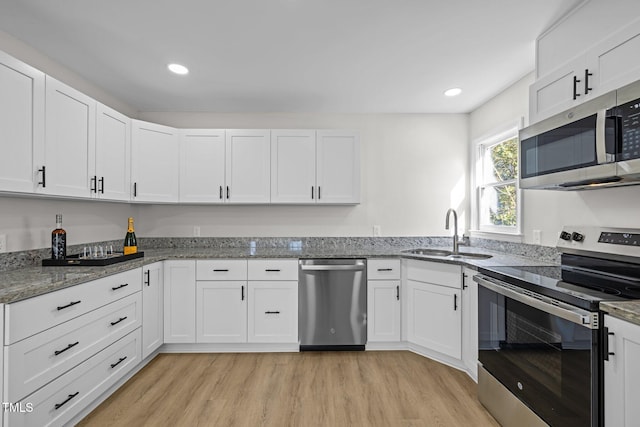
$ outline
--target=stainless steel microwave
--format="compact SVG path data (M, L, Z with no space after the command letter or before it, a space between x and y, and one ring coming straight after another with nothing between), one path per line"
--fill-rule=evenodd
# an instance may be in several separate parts
M607 93L567 111L539 122L520 131L520 187L524 189L536 189L573 190L599 188L605 186L615 186L640 184L640 81L618 90Z

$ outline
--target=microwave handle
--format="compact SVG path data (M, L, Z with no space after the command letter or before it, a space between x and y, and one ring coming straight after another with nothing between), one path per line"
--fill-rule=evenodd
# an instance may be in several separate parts
M618 131L618 126L617 121L620 119L615 115L611 115L612 110L602 109L597 111L596 124L596 156L598 164L602 164L615 162L616 158L616 141L614 136L614 141L607 141L607 127L613 126L613 131L616 135Z

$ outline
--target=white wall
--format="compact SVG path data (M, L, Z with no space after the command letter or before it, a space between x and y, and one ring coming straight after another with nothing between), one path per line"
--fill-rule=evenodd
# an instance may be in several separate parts
M558 234L563 225L587 225L632 228L640 228L640 186L622 188L612 188L573 192L562 192L546 190L523 190L522 203L523 213L522 224L524 243L533 243L532 230L541 230L541 244L547 246L555 246ZM526 118L524 125L528 124L528 86L535 80L532 72L470 114L470 140L473 141L485 136L493 130L502 128L505 124L514 123L522 117Z

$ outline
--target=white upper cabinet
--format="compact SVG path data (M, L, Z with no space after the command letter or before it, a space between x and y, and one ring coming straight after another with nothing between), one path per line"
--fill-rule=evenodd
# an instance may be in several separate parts
M97 109L96 158L95 156L96 173L91 184L93 195L99 199L129 201L131 193L131 120L127 117L112 109L101 104L97 104Z
M226 130L226 182L224 194L227 202L234 203L270 203L270 130Z
M42 191L47 194L80 197L90 197L92 180L95 174L95 143L96 103L93 99L70 87L46 75L45 81L46 91L45 106L46 110L45 145L46 186Z
M136 120L132 120L132 165L133 201L164 202L177 202L179 191L179 140L178 131L174 128Z
M272 130L271 135L271 203L293 203L300 204L315 203L317 198L316 177L316 132L312 130Z
M35 191L42 179L42 172L38 173L38 169L42 167L42 158L44 147L44 114L45 74L23 63L0 51L0 120L0 191L21 192L31 193Z
M317 203L334 204L355 204L360 202L360 145L359 136L356 132L334 131L317 131L316 160Z
M637 59L637 54L640 50L640 18L615 31L597 43L585 50L575 50L575 55L562 64L540 76L530 87L529 107L531 124L558 113L560 113L581 103L640 79L640 63ZM546 57L545 49L554 50L545 43L541 45L539 40L538 63ZM545 62L555 63L550 60Z
M180 146L180 202L193 203L224 203L226 194L225 177L226 149L225 130L193 129L195 130L183 130L181 135Z

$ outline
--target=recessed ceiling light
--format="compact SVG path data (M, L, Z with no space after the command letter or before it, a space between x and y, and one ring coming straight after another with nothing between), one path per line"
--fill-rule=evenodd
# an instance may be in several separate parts
M188 68L180 64L173 63L168 65L168 69L175 74L184 75L188 74L189 72Z
M459 95L462 91L460 88L453 88L446 90L444 93L445 96L451 97Z

